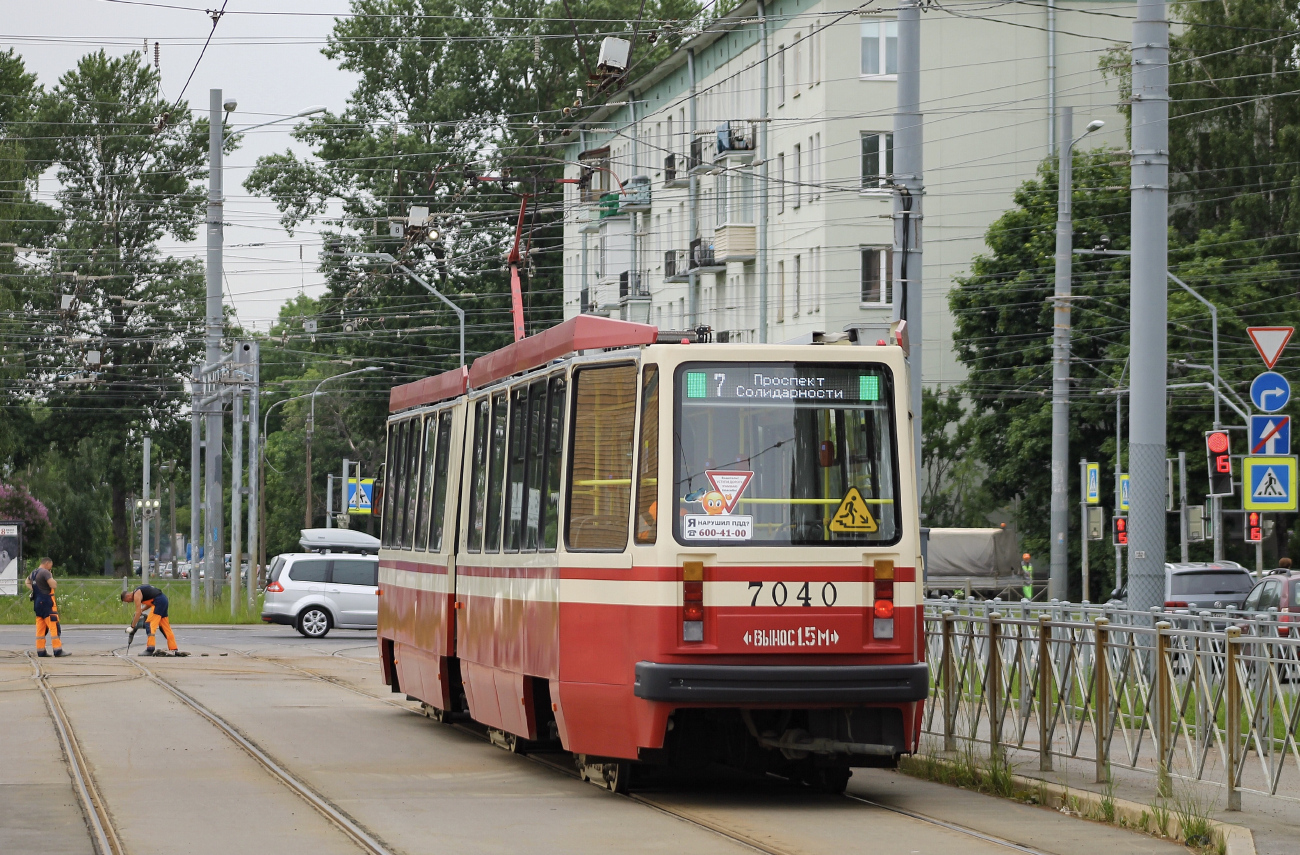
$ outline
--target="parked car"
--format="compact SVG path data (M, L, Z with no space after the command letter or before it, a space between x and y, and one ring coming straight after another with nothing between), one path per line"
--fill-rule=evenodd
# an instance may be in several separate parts
M1186 609L1191 611L1241 608L1254 583L1254 578L1246 568L1232 561L1208 562L1166 563L1163 604L1166 609ZM1109 604L1127 606L1126 586L1113 592Z
M1300 571L1277 570L1256 583L1245 598L1242 611L1267 614L1272 609L1278 609L1278 634L1283 637L1290 636L1290 628L1284 625L1293 621L1300 622Z
M305 549L316 550L278 555L272 565L264 595L261 617L264 622L294 626L303 636L322 639L333 629L375 629L377 625L378 599L378 539L358 532L332 529L304 530L300 544ZM319 532L334 532L330 536Z

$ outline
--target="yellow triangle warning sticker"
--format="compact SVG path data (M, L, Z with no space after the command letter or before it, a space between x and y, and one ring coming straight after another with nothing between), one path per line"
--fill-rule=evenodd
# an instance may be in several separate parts
M850 487L837 509L830 523L829 527L832 532L875 533L878 529L877 523L872 515L864 498L856 487Z

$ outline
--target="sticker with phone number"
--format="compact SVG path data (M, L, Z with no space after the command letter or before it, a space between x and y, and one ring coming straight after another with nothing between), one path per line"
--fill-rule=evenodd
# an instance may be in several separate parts
M753 535L753 517L748 515L687 515L682 518L682 533L684 538L691 539L726 540L751 540Z

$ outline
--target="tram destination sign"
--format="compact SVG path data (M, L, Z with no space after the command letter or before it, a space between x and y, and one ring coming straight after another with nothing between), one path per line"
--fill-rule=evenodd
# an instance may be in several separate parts
M885 374L882 370L851 367L770 363L730 363L725 365L690 367L684 373L683 383L686 401L711 400L841 402L876 402L881 400L885 389Z

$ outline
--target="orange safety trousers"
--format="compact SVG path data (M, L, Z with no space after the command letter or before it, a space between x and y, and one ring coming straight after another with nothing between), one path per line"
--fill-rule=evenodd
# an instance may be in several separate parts
M49 617L36 617L36 649L43 652L46 647L46 639L47 631L52 637L52 648L59 651L62 647L59 631L57 605L55 605Z
M153 651L155 647L156 631L161 627L163 633L167 641L168 651L176 651L178 646L167 617L160 617L151 609L147 617L148 628L147 643L147 651Z

